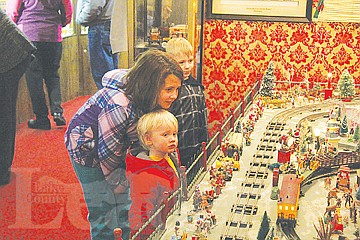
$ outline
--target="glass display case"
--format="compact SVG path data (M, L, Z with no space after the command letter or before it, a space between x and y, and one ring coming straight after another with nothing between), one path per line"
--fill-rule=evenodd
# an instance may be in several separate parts
M179 1L173 0L135 0L134 4L135 14L134 12L135 24L134 42L135 50L135 57L140 53L150 48L156 48L163 49L166 45L167 41L174 37L183 37L188 39L194 46L198 46L198 41L195 43L193 39L189 39L190 35L194 36L193 32L189 32L190 28L189 25L196 24L196 31L200 31L200 11L194 10L189 12L189 9L193 8L197 9L201 2L196 0ZM198 16L189 16L194 14Z

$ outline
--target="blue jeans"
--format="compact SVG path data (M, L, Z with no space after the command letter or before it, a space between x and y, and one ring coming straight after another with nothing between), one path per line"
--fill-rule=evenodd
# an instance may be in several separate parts
M43 81L44 79L50 102L50 106L51 114L58 113L63 113L63 109L61 105L62 99L61 100L60 77L58 71L60 67L60 62L62 54L62 42L33 42L37 49L38 50L34 53L35 59L31 63L26 73L26 79L29 92L31 99L33 110L37 118L48 118L48 109L46 102Z
M98 89L102 89L102 78L105 73L111 70L118 68L118 54L113 54L112 49L110 43L110 21L102 22L89 27L88 32L88 41L90 60L91 69L93 78Z
M113 230L119 226L123 232L122 236L124 240L129 239L130 231L128 216L128 212L131 205L130 194L129 188L126 193L119 194L115 194L112 187L105 181L102 169L83 166L77 163L72 161L74 169L82 187L84 197L88 210L88 221L90 222L91 232L91 240L114 240Z

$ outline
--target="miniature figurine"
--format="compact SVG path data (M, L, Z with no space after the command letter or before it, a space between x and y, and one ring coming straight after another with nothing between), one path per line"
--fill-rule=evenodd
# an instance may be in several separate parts
M196 229L195 232L200 233L202 229L203 225L203 215L200 215L197 221L195 227L196 225Z
M236 151L235 151L233 156L234 160L235 161L239 161L239 153Z
M180 236L180 222L178 221L176 221L174 231L175 229L175 236Z
M331 185L332 179L331 177L326 177L324 180L325 189L327 189L327 190L331 189Z
M338 190L339 189L335 188L333 189L328 192L327 199L327 206L330 206L331 203L331 199L335 199L339 198L337 196Z
M294 133L294 138L299 139L300 137L300 128L297 128Z
M336 203L337 208L341 208L341 204L342 202L341 198L337 198Z
M206 190L205 192L207 196L207 200L209 204L210 205L214 204L213 203L215 192L212 188L211 190Z
M336 210L334 214L334 216L332 220L333 227L334 231L338 231L343 232L342 216L340 214L340 208L336 208Z
M206 194L203 194L200 205L200 209L202 210L206 210L208 208L209 204L209 202L208 202Z
M211 166L209 171L210 179L210 183L211 181L211 180L215 178L216 177L217 169L216 167L212 166Z
M251 144L250 132L248 132L244 135L245 138L245 142L246 146L250 146Z
M337 177L336 188L337 188L343 191L350 190L350 168L346 166L341 166L338 171Z
M216 215L210 210L208 208L207 213L207 215L211 220L212 225L216 225L217 221L216 219Z
M200 191L199 186L196 186L195 191L193 197L193 201L194 211L196 211L200 210L200 207L202 200L201 192Z
M343 195L344 200L345 198L345 202L344 204L346 208L350 208L350 206L351 206L353 202L353 198L350 191L348 189Z
M223 154L223 156L227 156L227 147L228 143L226 139L224 140L222 140L221 143L221 150Z
M211 221L209 218L205 218L202 228L202 232L205 234L206 234L210 233Z

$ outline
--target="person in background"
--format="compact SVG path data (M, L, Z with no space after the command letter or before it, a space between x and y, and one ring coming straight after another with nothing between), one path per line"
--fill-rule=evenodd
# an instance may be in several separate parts
M110 40L111 14L112 15L114 4L114 0L79 0L77 4L76 22L84 26L88 26L88 47L90 59L90 64L93 78L98 89L102 89L102 77L107 72L118 68L118 55L112 51Z
M139 120L137 127L138 135L142 148L131 150L126 157L126 175L130 185L130 194L132 202L129 212L129 219L132 235L134 235L155 212L163 202L164 198L164 192L168 192L170 195L180 188L180 161L177 152L178 137L177 139L178 126L177 119L169 112L165 110L159 110L143 115ZM137 239L147 239L150 235L162 221L161 214L153 220L150 225L143 230Z
M6 7L6 12L9 16L32 42L36 47L35 58L31 63L26 73L26 79L34 113L36 118L28 121L28 128L50 130L51 126L48 116L49 112L46 103L43 82L44 79L48 93L51 113L57 126L62 126L66 125L66 121L63 115L60 84L60 79L58 71L60 67L60 62L62 54L62 41L61 32L62 28L71 22L72 16L72 5L71 0L7 0Z
M13 161L16 130L16 104L19 82L22 76L25 72L31 61L31 55L36 49L35 47L0 8L0 90L0 111L1 113L0 120L0 186L8 184L10 181L11 166Z
M170 111L174 114L178 121L179 125L179 147L181 163L188 169L202 149L202 142L208 142L208 130L207 109L204 94L204 88L202 84L196 81L191 74L194 66L194 60L192 47L189 41L184 38L173 38L167 43L166 50L180 65L184 74L184 84L180 90L179 97L171 107ZM188 185L192 181L200 166L198 163L191 172L187 175Z
M159 108L168 109L178 95L178 91L183 81L182 71L177 62L164 52L157 50L149 50L142 54L129 71L117 69L106 73L103 78L103 88L94 94L78 111L70 122L65 135L65 143L76 173L83 190L88 210L88 219L90 223L92 240L114 239L113 230L118 227L122 229L124 239L128 239L130 232L128 218L128 212L131 202L129 196L129 184L125 175L125 156L128 148L138 144L138 137L136 131L137 120L144 114Z

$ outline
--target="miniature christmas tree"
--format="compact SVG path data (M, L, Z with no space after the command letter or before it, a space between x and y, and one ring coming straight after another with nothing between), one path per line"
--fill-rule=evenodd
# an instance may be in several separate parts
M340 130L340 134L342 135L346 135L349 131L347 123L347 119L346 115L345 115L341 124Z
M260 240L264 240L266 237L270 229L270 220L267 215L267 212L265 211L263 216L260 228L258 234L257 239Z
M355 93L355 89L354 80L353 78L348 71L348 70L345 69L342 74L339 80L337 88L339 89L341 98L349 98L353 97Z
M358 141L360 137L360 131L359 133L360 129L359 131L359 125L357 125L355 129L353 137L354 141Z
M267 69L264 76L263 77L260 91L260 95L263 96L271 97L273 96L273 92L272 91L274 87L274 83L276 80L276 78L274 74L274 63L271 61L270 61Z

